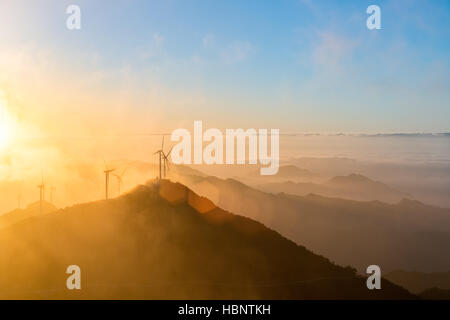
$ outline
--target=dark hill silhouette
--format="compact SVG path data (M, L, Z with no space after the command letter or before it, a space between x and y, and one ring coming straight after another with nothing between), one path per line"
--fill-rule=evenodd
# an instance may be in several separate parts
M0 229L6 227L30 217L35 216L40 214L40 201L33 203L28 206L24 209L16 209L10 212L0 215ZM43 214L44 214L58 210L55 206L45 201L43 203Z
M131 299L152 298L183 299L249 298L298 299L307 298L368 299L387 298L406 299L414 297L405 290L387 281L382 281L382 290L367 290L364 278L357 276L352 268L342 268L296 244L253 220L229 213L217 207L210 201L197 195L184 186L164 180L160 185L154 182L137 187L134 191L115 199L78 205L41 216L33 216L0 231L0 298L30 298ZM80 265L82 277L82 291L70 291L65 288L67 265Z
M420 293L420 297L423 299L432 300L450 300L450 290L446 290L434 287L434 288L427 289Z
M257 190L235 180L229 179L225 180L216 178L186 177L184 181L192 190L211 199L221 207L234 213L244 215L261 222L285 236L320 254L324 255L340 264L354 266L363 274L367 266L376 262L382 267L383 272L409 268L425 272L449 270L450 256L447 251L450 246L450 210L427 205L411 200L404 200L396 204L388 204L377 201L364 202L331 198L316 195L296 196L285 194L270 194Z
M447 290L450 290L450 271L444 272L436 272L428 273L408 271L404 271L398 270L389 273L385 275L385 278L407 289L412 292L419 294L427 289L436 288Z
M337 176L324 183L306 183L287 181L288 182L270 183L264 184L256 187L264 192L279 193L285 193L303 196L312 193L329 197L333 197L361 201L372 201L377 200L390 203L396 203L409 195L394 189L383 183L372 180L362 175L356 174L351 174L347 176Z

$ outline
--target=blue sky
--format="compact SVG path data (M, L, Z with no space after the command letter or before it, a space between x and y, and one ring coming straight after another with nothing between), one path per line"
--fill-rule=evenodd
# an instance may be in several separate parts
M270 127L292 132L450 132L450 3L446 1L397 0L385 1L324 1L306 0L276 1L173 1L84 1L22 1L0 3L0 20L4 26L0 32L0 49L11 54L0 57L8 75L0 78L0 85L21 105L41 103L46 115L63 114L71 110L56 110L62 104L76 101L77 106L66 106L87 116L94 111L101 112L114 105L111 117L126 118L142 131L147 122L161 130L169 130L197 119L217 127ZM69 32L65 27L65 8L70 4L79 4L82 14L82 30ZM366 9L371 3L381 7L381 30L367 30L366 25ZM19 81L27 71L37 73L46 85L36 88L35 81L27 86ZM20 67L13 68L8 60L16 52L21 52ZM58 103L50 101L56 90Z

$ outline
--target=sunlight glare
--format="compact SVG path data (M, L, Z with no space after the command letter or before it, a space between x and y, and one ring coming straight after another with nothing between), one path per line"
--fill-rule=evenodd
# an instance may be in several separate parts
M8 103L5 97L4 92L0 90L0 150L6 148L12 141L12 134L13 128L12 123L12 119L8 112Z

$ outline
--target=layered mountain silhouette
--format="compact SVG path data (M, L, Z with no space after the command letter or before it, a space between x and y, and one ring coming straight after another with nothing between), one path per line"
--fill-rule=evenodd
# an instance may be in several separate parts
M404 198L409 197L409 195L394 189L383 183L372 180L360 174L351 174L347 176L337 176L321 184L315 183L306 183L289 181L285 182L269 183L258 186L258 188L264 191L274 193L285 193L302 196L310 194L316 194L331 197L363 201L370 201L377 200L385 202L394 203L398 202Z
M407 299L415 297L405 290L383 279L382 290L367 290L365 279L356 275L354 269L340 267L285 238L256 221L226 212L207 199L199 196L183 185L165 180L142 185L117 199L82 204L39 216L33 216L0 230L0 299L31 298L72 299L215 299L219 298L248 299L301 299L305 298L370 299L384 298ZM81 290L70 291L66 289L66 268L70 265L78 265L81 269Z
M316 195L298 196L281 193L276 195L263 192L232 179L225 180L212 177L185 177L184 183L196 192L211 199L219 206L234 213L243 215L261 222L290 239L302 244L313 251L326 256L339 264L355 266L362 274L369 264L377 264L386 272L401 269L411 269L427 272L448 270L450 259L448 252L450 245L450 210L423 204L417 201L405 199L396 204L389 204L378 201L356 201L331 198Z
M392 159L386 159L386 161L367 161L344 158L297 158L290 161L297 166L320 174L327 177L342 176L357 172L368 177L374 177L403 192L414 195L414 198L423 202L443 207L450 208L450 199L448 191L450 188L450 164L446 161L403 161Z

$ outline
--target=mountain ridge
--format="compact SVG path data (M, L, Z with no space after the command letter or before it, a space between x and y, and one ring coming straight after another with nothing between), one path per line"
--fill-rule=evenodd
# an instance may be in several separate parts
M414 268L423 272L448 270L450 259L446 253L450 244L450 209L441 208L406 199L394 205L377 201L361 201L332 198L316 195L302 196L266 193L234 180L225 180L213 177L204 178L198 177L185 177L184 183L196 192L209 198L216 204L229 211L255 219L315 252L326 256L339 264L355 266L361 273L365 272L365 268L375 261L387 272L404 268Z
M15 209L9 212L0 215L0 229L7 227L20 221L40 214L40 201L29 204L25 209ZM46 214L57 210L57 207L50 203L43 200L43 205L42 209L44 214Z

